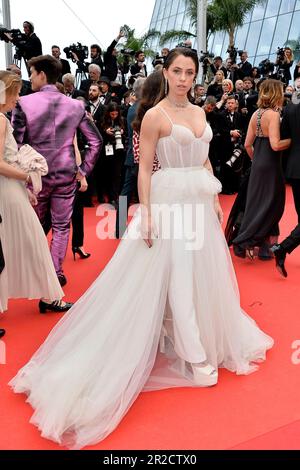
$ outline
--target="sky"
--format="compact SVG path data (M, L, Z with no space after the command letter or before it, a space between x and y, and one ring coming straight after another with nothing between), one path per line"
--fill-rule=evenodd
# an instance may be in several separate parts
M35 26L35 32L41 40L43 45L43 53L51 53L51 47L54 43L63 48L75 42L80 42L84 45L89 46L94 43L98 43L104 49L108 47L117 35L121 26L125 24L136 30L137 36L141 36L148 31L154 7L155 0L52 0L48 3L40 0L10 0L11 8L11 20L12 28L18 28L22 30L23 21L32 21ZM0 68L5 67L3 44L1 44L0 54ZM61 57L66 58L63 52Z

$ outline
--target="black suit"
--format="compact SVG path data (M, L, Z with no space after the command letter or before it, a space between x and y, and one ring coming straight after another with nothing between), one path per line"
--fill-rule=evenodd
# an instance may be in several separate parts
M70 65L68 61L64 59L59 59L60 62L62 66L62 70L61 74L58 79L59 82L62 83L62 78L65 74L70 73L71 73L71 70Z
M283 117L281 133L282 133L282 138L292 138L292 143L289 150L286 171L286 176L290 181L292 187L295 206L298 216L298 224L289 237L288 237L280 244L287 253L291 253L296 247L300 245L300 157L300 136L299 132L300 124L300 104L297 105L291 104L285 108Z
M35 33L33 33L29 36L27 36L23 35L26 37L26 43L24 44L19 44L18 40L16 41L12 41L18 48L20 51L22 55L27 61L34 57L36 57L42 55L42 45L40 39L37 37Z
M252 76L251 75L252 69L252 64L247 61L246 62L238 64L238 75L241 80L242 80L246 77Z
M90 87L93 83L91 79L85 79L87 80L83 80L80 85L80 90L84 92L85 93L85 97L88 98L89 90Z
M147 68L145 64L144 65L143 69L139 66L137 62L131 66L130 69L131 75L135 75L139 73L144 73L141 71L144 70L146 78L147 76Z

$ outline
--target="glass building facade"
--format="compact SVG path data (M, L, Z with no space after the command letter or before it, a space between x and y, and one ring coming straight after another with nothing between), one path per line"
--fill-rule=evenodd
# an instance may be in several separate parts
M237 30L235 40L235 46L248 51L250 61L254 66L266 58L273 60L276 58L277 48L289 45L294 51L296 60L300 60L300 0L268 0L262 4L257 5L247 17L243 26ZM163 33L168 30L186 30L195 33L194 29L191 25L191 21L186 12L186 5L185 0L156 0L150 27ZM208 49L216 55L221 55L224 59L227 55L226 53L228 46L228 34L223 32L218 32L210 37L208 43ZM159 39L154 39L150 45L153 50L160 51ZM165 45L171 47L176 46L176 41Z

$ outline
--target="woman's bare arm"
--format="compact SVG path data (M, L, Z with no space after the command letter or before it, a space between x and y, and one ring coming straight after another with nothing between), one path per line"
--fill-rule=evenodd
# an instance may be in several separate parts
M156 148L160 133L159 124L160 120L157 117L157 111L153 109L147 112L142 123L140 138L140 158L138 182L138 186L139 198L141 206L142 216L142 231L143 237L148 247L151 248L153 244L151 234L152 227L150 199L151 181L154 158L156 152Z
M253 144L255 140L256 136L256 127L257 113L255 113L252 117L249 124L248 128L247 137L246 135L245 146L244 144L247 153L252 160L254 152Z
M28 181L28 174L23 171L13 167L3 160L5 145L6 132L7 124L6 119L2 116L0 116L0 175L4 176L8 178L11 178L24 181Z
M280 140L280 117L279 113L275 112L274 112L270 115L269 126L269 136L270 144L273 150L278 152L287 149L291 144L291 139L288 139Z

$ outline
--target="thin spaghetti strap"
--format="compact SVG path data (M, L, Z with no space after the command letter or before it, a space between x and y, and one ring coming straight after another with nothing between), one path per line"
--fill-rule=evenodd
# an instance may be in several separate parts
M173 124L174 126L173 122L168 114L161 106L157 106L157 107L164 115L169 121L173 127Z

